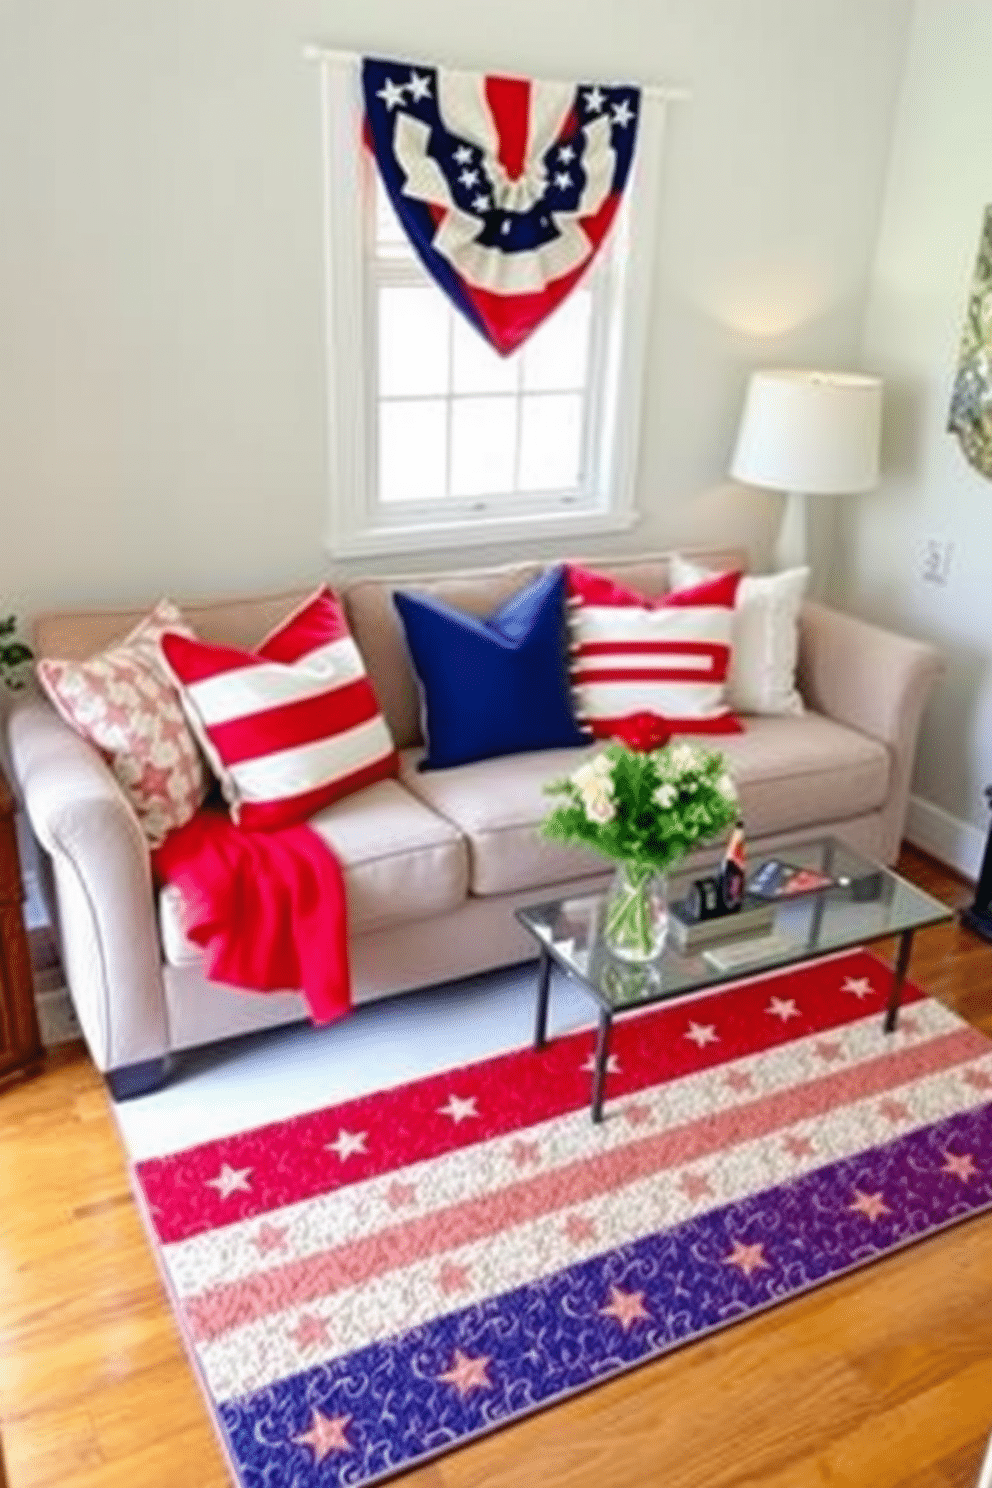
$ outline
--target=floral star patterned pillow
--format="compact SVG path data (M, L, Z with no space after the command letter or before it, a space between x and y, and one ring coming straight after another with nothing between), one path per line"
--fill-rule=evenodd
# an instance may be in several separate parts
M207 794L209 775L197 744L185 718L178 694L160 661L159 642L166 631L193 636L175 605L164 599L122 641L84 662L43 658L37 664L37 678L64 720L101 752L129 800L151 846L159 846L170 831L184 824L195 814Z

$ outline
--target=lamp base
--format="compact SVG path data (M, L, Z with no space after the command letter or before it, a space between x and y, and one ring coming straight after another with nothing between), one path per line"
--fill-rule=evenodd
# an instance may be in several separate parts
M775 562L778 570L786 570L807 565L807 499L804 493L790 492L787 496L775 548Z

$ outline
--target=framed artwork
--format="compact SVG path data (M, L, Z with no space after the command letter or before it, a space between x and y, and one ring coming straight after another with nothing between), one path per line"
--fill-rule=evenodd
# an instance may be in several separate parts
M956 434L965 457L983 475L992 480L992 205L985 207L975 268L968 301L948 419L948 430Z

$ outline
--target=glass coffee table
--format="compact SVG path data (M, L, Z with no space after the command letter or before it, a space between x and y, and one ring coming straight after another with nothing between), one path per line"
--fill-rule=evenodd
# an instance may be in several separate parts
M592 1080L592 1120L601 1122L612 1022L617 1014L703 992L777 968L807 963L836 952L898 935L899 941L894 975L884 1019L885 1032L894 1031L916 929L955 918L952 910L888 869L861 856L835 838L823 837L788 845L749 864L749 880L769 857L780 856L797 865L819 870L837 881L835 886L775 902L773 925L754 936L729 936L718 943L721 950L730 947L735 965L717 965L707 957L717 946L682 952L669 945L653 962L635 966L615 958L601 936L604 896L563 897L516 910L516 917L538 942L540 953L534 1045L538 1049L546 1043L551 968L554 963L587 990L599 1005L599 1028ZM701 869L669 876L669 901L679 901Z

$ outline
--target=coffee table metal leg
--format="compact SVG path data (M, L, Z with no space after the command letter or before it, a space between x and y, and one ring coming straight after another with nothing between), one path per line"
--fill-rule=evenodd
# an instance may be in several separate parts
M535 1049L543 1048L547 1039L547 1024L550 986L551 958L546 948L542 947L540 954L534 1045Z
M602 1123L605 1083L609 1054L609 1046L612 1021L612 1014L603 1007L600 1011L598 1034L593 1077L592 1104L592 1120L596 1123Z
M914 930L907 930L901 935L892 985L885 1017L884 1029L887 1034L895 1031L901 998L912 949Z

